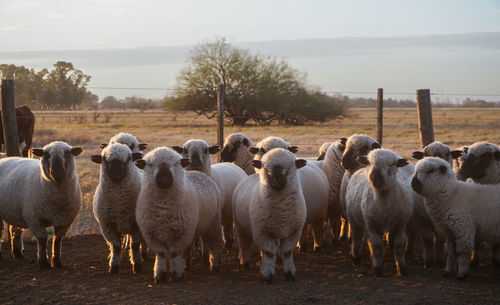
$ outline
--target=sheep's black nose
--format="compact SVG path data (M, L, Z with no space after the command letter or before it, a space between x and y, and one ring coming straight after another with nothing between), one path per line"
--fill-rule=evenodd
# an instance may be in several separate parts
M379 189L383 187L384 185L384 178L381 172L382 171L375 169L377 170L373 170L371 174L370 173L369 178L372 184L375 189Z
M271 175L269 176L270 184L271 187L276 190L281 190L285 188L286 184L286 177L283 173L283 171L281 167L277 166L271 170Z
M50 172L50 174L53 180L57 182L61 182L64 178L64 174L65 174L63 162L62 158L58 157L54 157L51 163Z
M411 185L414 191L418 193L420 193L422 190L423 186L421 182L420 182L416 176L414 176L412 180Z
M156 182L159 188L166 189L171 187L173 183L173 176L168 166L169 165L162 164L156 176Z
M234 154L235 153L231 151L228 146L224 146L224 147L221 152L221 159L225 162L233 162L235 158Z
M125 163L119 160L115 159L112 159L107 165L107 172L109 176L112 181L117 183L124 179L126 175L126 168Z

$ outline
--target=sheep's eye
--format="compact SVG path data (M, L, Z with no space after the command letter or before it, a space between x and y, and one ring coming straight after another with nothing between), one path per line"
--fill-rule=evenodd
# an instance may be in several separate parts
M263 153L265 153L266 152L264 148L262 148L259 150Z

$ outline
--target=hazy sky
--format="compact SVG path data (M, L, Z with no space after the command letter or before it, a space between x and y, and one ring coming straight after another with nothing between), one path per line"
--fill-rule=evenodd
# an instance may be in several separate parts
M412 90L424 86L447 92L463 90L475 92L498 92L500 81L500 1L448 1L444 0L398 1L322 1L316 0L260 1L213 0L209 1L109 0L0 0L0 63L14 63L36 68L51 67L56 60L68 60L93 77L91 86L111 86L170 87L174 85L176 73L187 58L190 46L225 36L229 42L249 48L256 52L275 55L287 59L296 67L308 73L310 82L327 90L374 90L378 87L390 87L390 91ZM313 44L308 44L308 39L319 39ZM52 50L52 52L29 52L35 50ZM80 50L71 54L62 50ZM152 48L178 46L180 48ZM101 95L113 92L96 92ZM157 52L152 57L150 50Z

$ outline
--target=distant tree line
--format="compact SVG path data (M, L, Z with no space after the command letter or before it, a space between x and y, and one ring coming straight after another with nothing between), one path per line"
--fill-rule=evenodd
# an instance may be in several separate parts
M0 74L3 79L13 79L15 87L15 99L16 105L27 104L34 108L65 109L75 109L79 106L89 104L89 105L97 103L99 97L91 93L86 87L92 77L75 68L71 62L58 61L54 66L54 70L43 69L39 71L22 66L18 66L11 64L0 64Z
M120 109L124 110L129 109L137 109L143 111L150 109L155 109L163 107L164 103L164 99L155 99L138 97L134 96L130 97L127 97L123 99L119 99L113 96L106 96L96 107L103 109Z
M487 101L480 99L475 100L470 98L464 98L466 99L453 103L449 101L440 101L436 102L432 101L433 107L444 108L464 107L475 108L487 108L500 107L500 101L494 102ZM345 96L342 98L346 99L348 106L354 108L375 108L377 104L377 100L374 98L350 98ZM416 108L418 104L414 101L409 99L402 99L400 100L389 98L388 99L384 98L384 107L391 108Z

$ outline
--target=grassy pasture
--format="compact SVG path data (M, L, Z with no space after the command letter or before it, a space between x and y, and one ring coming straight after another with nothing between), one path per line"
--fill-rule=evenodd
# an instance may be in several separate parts
M134 134L140 141L149 143L148 150L160 146L180 145L189 139L196 138L204 139L210 144L216 144L216 122L191 113L172 113L160 111L140 112L105 111L101 112L86 111L78 112L55 112L35 111L36 121L34 140L34 147L39 147L56 140L65 141L74 146L81 145L85 150L77 159L77 167L82 189L83 201L82 209L73 226L72 234L98 233L98 226L94 219L91 206L93 195L99 180L99 166L91 161L89 156L100 153L99 144L107 142L117 132L126 132ZM364 133L376 138L376 109L351 109L347 116L321 124L306 126L283 126L273 125L265 127L250 125L242 128L229 126L225 128L225 135L235 132L241 132L249 136L255 143L269 135L279 136L299 147L298 156L309 157L316 156L319 147L323 142L336 140L341 136L348 136L354 133ZM500 109L476 109L464 108L438 109L433 112L435 139L447 144L454 148L480 141L500 143ZM419 149L419 139L416 109L386 109L384 113L384 147L394 150L402 156L409 158L412 151Z

